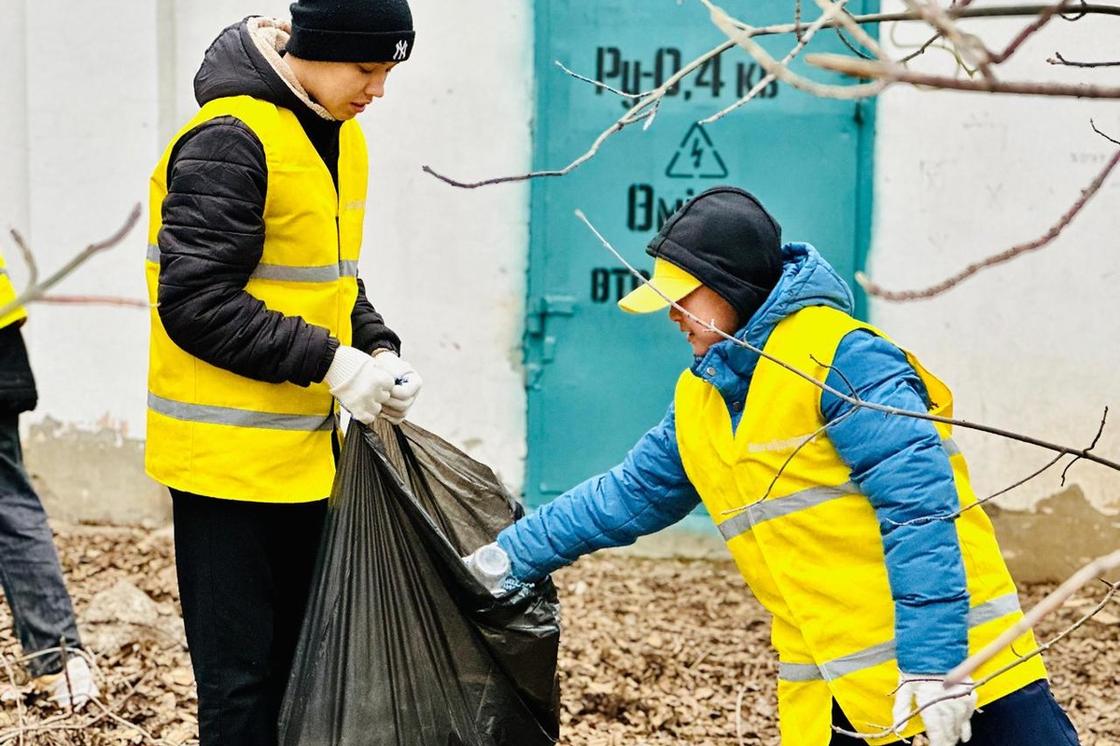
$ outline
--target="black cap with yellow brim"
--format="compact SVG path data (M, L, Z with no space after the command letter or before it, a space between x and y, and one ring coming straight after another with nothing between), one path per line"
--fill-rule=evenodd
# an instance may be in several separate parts
M619 308L630 313L641 314L656 312L667 308L671 302L678 302L699 287L702 283L692 275L674 264L662 258L655 258L653 275L649 282L636 289L621 299L618 303Z

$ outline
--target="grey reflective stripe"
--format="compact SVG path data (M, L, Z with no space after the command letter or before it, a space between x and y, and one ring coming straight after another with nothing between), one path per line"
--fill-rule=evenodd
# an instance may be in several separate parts
M829 487L813 487L781 498L777 498L756 503L737 515L720 524L718 528L726 541L744 533L760 523L814 507L838 498L858 493L858 489L854 483L850 481L837 486Z
M148 392L148 407L159 414L179 420L211 424L291 431L331 431L334 426L334 415L299 415L270 413L216 406L195 404L173 401Z
M332 282L338 280L340 276L357 276L357 261L342 261L335 264L308 266L293 266L264 263L259 263L251 275L252 279L274 280L300 282ZM159 264L161 253L158 245L152 244L147 247L147 260Z
M1011 593L1004 596L998 597L970 609L968 616L969 628L976 627L1020 610L1020 605L1017 593Z
M961 453L960 449L953 439L949 438L942 440L942 446L948 456L951 457Z
M3 277L8 275L8 271L4 268L0 268L0 277Z
M850 655L841 657L823 664L819 668L810 664L792 664L782 663L779 667L779 678L788 681L802 682L816 680L831 680L890 661L896 657L895 643L893 639ZM968 627L973 628L1020 610L1019 598L1015 592L988 601L970 609L968 616ZM791 675L797 678L786 678L787 666ZM815 669L815 677L808 669Z
M820 672L817 666L811 663L793 663L779 662L778 678L784 681L791 682L804 682L821 680Z
M261 263L257 265L251 276L252 279L275 280L301 282L331 282L339 279L339 264L334 264L302 267Z
M830 680L889 661L895 658L895 643L893 639L847 656L842 657L826 663L820 667L825 679Z

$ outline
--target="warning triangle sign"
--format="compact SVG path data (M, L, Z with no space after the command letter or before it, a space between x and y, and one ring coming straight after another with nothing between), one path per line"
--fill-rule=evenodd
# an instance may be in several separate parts
M689 129L667 167L666 176L673 178L724 178L729 174L725 164L704 128L695 122Z

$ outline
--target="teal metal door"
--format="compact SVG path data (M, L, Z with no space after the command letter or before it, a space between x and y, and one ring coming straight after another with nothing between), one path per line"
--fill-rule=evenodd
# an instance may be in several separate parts
M676 376L691 363L690 349L664 314L640 318L621 313L614 303L635 285L629 275L572 214L580 207L632 264L648 269L644 247L668 216L685 200L711 186L729 183L754 192L783 225L783 239L812 242L849 281L860 265L869 225L873 104L818 99L776 82L742 109L704 128L695 123L743 96L764 74L745 54L733 49L687 79L665 100L651 129L633 125L608 141L595 158L567 176L533 181L525 354L528 401L528 453L525 493L530 506L552 498L575 484L618 463L641 434L660 420L670 403ZM534 169L559 168L574 159L633 102L568 77L553 61L627 92L647 91L724 38L699 4L644 0L536 0L536 110ZM792 20L793 0L756 0L738 4L756 25ZM834 34L821 32L809 51L841 51ZM763 40L772 55L780 57L795 41L789 36ZM852 12L870 10L877 2L851 2ZM813 70L817 80L842 82Z

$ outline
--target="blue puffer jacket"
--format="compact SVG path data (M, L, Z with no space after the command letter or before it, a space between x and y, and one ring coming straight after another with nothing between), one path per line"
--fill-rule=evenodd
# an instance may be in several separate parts
M829 427L828 435L878 516L895 610L896 648L900 668L908 673L945 674L966 657L969 598L955 525L944 521L898 526L916 517L951 513L959 507L951 468L938 434L930 422L863 409ZM683 470L675 433L675 416L672 405L661 423L642 437L619 466L582 483L502 532L497 540L510 557L515 578L533 581L597 549L630 544L640 536L661 530L684 517L699 504L699 497ZM926 411L929 399L920 379L898 347L866 331L856 331L843 338L834 359L834 368L843 371L846 382L833 372L826 383L844 392L850 383L862 399L915 411ZM846 284L812 246L793 242L783 247L784 271L775 289L737 336L762 349L775 325L787 315L808 306L826 305L851 313L853 300ZM714 368L718 373L708 379L720 390L736 427L741 416L731 405L744 401L759 355L725 340L694 362L693 370ZM820 406L827 420L834 421L850 409L849 403L825 392Z

